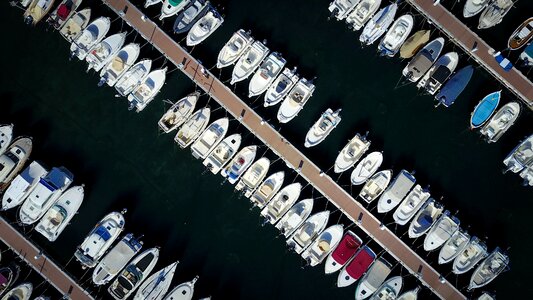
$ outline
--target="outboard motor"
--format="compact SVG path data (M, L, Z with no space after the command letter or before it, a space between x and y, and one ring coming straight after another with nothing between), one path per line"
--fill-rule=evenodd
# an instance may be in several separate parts
M27 25L31 25L33 22L33 17L31 16L27 16L24 21Z

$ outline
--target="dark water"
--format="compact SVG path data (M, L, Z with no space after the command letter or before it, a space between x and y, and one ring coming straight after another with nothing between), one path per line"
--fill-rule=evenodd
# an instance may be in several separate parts
M77 184L86 184L86 197L79 214L53 245L31 231L31 237L59 262L65 264L70 260L76 247L99 219L108 212L127 207L126 232L143 233L146 247L161 246L161 257L157 268L161 268L175 260L181 260L173 283L188 281L198 274L196 298L211 295L218 299L351 299L356 287L335 288L336 276L324 276L322 267L301 269L303 263L298 256L287 251L284 242L270 226L262 227L257 210L250 211L248 200L240 197L220 176L206 174L200 162L194 160L188 150L177 149L170 136L158 134L157 121L168 105L162 99L175 100L195 89L191 82L178 72L171 72L161 94L140 114L128 112L126 100L115 98L113 89L96 87L99 78L92 72L86 73L84 62L68 59L69 45L56 33L41 25L31 29L23 24L20 10L4 4L0 10L0 19L4 35L1 51L4 69L0 76L0 123L15 122L16 134L33 135L35 143L33 157L51 166L66 165L75 175ZM355 132L369 132L373 150L384 150L384 168L416 170L416 177L423 186L430 185L434 198L443 197L446 208L457 214L471 234L486 238L490 251L496 246L510 249L512 270L501 276L485 289L498 290L498 299L517 299L512 295L533 293L527 279L533 266L530 257L532 243L527 234L533 194L516 175L502 175L502 159L525 136L532 133L532 115L528 110L497 144L488 145L467 128L471 110L484 95L502 87L478 67L471 83L453 107L435 109L431 97L418 95L414 86L397 87L404 61L376 57L374 47L360 48L357 34L348 31L342 23L327 20L327 1L225 1L215 2L224 7L225 23L212 37L191 51L209 68L215 64L218 51L233 32L240 28L252 29L254 37L268 40L268 47L282 53L290 66L298 66L300 74L310 78L317 76L317 90L300 115L288 125L279 126L281 132L324 170L332 166L337 153ZM343 122L322 144L312 149L303 149L304 133L327 107L343 108ZM533 3L521 0L498 27L480 34L498 49L505 48L507 37L532 11ZM453 276L449 265L436 267L449 280L464 288L470 275ZM93 16L117 17L97 1L84 1L83 6L93 6ZM85 274L73 260L66 268L89 287L90 274ZM146 44L141 55L156 60L154 68L166 64L159 54ZM245 134L245 144L260 143L234 120L229 130ZM275 124L275 109L258 108L261 115ZM332 214L329 223L351 224L337 211ZM321 199L316 199L315 211L335 208ZM130 29L116 19L110 32ZM301 197L320 196L310 187L305 187ZM236 91L244 97L248 83L239 83ZM419 284L411 277L406 277L406 290ZM338 181L350 190L348 175L343 175ZM509 92L503 91L503 103L515 99ZM227 114L220 108L212 114L213 120ZM158 7L146 11L151 18L158 14ZM287 169L278 160L272 171ZM422 299L432 298L428 289L420 293ZM127 41L145 42L131 33ZM392 273L407 275L406 271L397 266ZM231 69L221 72L224 81L230 77ZM438 253L430 253L427 259L435 263ZM259 106L262 100L251 99L251 107ZM371 240L369 244L377 253L382 250ZM287 180L303 180L291 172ZM94 292L100 298L107 297L103 290ZM358 228L351 226L352 230L368 240ZM417 24L431 28L418 16ZM421 245L421 239L413 243L405 238L415 248ZM469 58L462 54L460 68ZM444 51L457 48L449 42ZM393 221L389 214L383 218L385 223ZM519 53L512 53L510 59L515 62ZM162 26L171 29L171 19ZM397 228L398 235L405 234L405 229ZM275 161L275 156L267 151L268 157ZM215 101L209 101L212 107L217 108ZM401 13L411 9L404 5Z

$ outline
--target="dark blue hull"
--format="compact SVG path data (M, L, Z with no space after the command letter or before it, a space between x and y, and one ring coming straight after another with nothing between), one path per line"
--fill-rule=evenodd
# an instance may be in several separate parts
M440 91L435 97L437 101L447 107L453 104L457 98L467 86L471 78L473 73L473 69L472 65L468 65L460 70L452 76Z

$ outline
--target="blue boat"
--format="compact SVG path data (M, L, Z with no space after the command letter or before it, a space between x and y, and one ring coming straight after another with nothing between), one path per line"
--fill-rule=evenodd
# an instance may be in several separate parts
M470 125L471 129L477 128L483 125L492 115L496 109L500 101L501 91L497 91L487 95L481 100L475 108L471 116Z
M452 76L435 97L438 102L439 103L436 105L443 104L446 108L453 104L459 95L461 94L468 84L472 76L474 69L472 65L468 65L460 70Z

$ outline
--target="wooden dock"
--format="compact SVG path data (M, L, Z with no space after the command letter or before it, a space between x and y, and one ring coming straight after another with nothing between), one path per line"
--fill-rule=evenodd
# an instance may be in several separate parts
M62 294L69 297L64 299L88 300L94 298L75 281L58 266L45 255L41 253L39 249L21 234L2 217L0 217L0 239L25 261L31 267L40 274L53 286Z
M440 298L450 300L467 298L456 287L446 280L422 258L385 226L380 226L381 222L369 212L349 194L290 143L217 78L205 68L198 63L192 56L137 8L127 0L103 0L109 7L124 19L129 25L135 29L148 41L186 74L190 78L261 140L311 184L331 202L340 209L365 232L425 285Z

